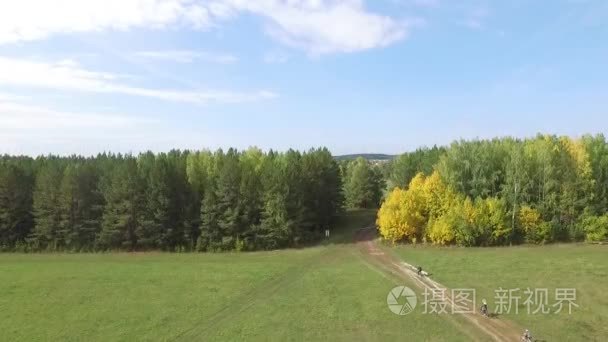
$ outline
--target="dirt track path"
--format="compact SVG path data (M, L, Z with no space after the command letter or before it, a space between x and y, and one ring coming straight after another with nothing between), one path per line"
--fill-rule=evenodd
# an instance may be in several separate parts
M446 287L436 282L428 277L421 277L414 271L412 266L389 254L381 250L374 240L375 230L372 226L358 231L355 236L358 246L365 257L376 265L381 270L396 275L414 285L420 290L446 289L445 294L448 307L452 309L455 305L450 295L450 290ZM521 334L524 330L511 322L503 319L483 317L481 314L458 314L469 324L479 331L488 336L489 340L498 341L520 341ZM448 314L441 316L449 318ZM474 308L475 312L478 310Z

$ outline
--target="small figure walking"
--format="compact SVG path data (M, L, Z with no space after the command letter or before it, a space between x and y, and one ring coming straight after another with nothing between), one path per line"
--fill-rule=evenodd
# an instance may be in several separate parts
M328 238L330 237L330 231L331 230L327 229L325 231L325 237Z

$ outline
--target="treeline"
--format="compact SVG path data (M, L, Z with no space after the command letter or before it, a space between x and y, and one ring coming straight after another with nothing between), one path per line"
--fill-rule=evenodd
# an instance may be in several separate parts
M522 242L541 243L564 241L600 241L608 239L608 145L603 135L589 136L576 140L566 137L540 136L523 140L511 138L454 142L447 148L422 149L397 158L388 169L388 183L391 190L379 211L378 224L383 237L393 241L426 241L437 244L454 244L470 246L503 245Z
M231 149L227 151L174 151L156 154L150 152L138 155L102 154L91 158L50 156L37 158L4 156L0 158L0 249L8 251L71 251L126 250L204 251L272 249L301 245L320 238L324 230L330 226L343 205L341 169L326 148L314 149L304 153L291 150L281 153L252 148L242 152Z
M397 157L389 162L369 162L363 159L336 161L325 147L303 153L291 150L281 153L251 148L245 151L175 151L157 154L149 152L138 155L102 154L90 158L49 156L36 158L0 156L0 250L37 251L151 250L186 251L259 250L302 245L319 239L343 208L375 208L382 202L377 221L382 236L393 241L427 241L431 243L471 246L504 245L523 242L542 243L565 241L602 241L608 239L608 143L603 135L587 136L577 140L566 137L540 136L528 139L511 138L454 142L448 147L423 148Z
M370 162L362 157L358 157L353 160L344 160L340 161L340 168L343 181L343 191L345 202L345 208L350 209L376 208L380 205L386 185L386 163L378 163Z

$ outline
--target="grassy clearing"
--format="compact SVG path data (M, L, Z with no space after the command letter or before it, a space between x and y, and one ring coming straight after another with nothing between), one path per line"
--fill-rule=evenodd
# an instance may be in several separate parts
M377 340L402 339L440 341L469 340L440 317L409 316L403 317L392 314L386 307L386 295L396 282L383 276L364 262L358 250L349 242L352 230L373 221L373 212L350 213L325 246L283 251L236 254L173 254L155 253L133 254L0 254L0 329L3 339L13 341L48 340L129 340L352 340Z
M353 230L373 223L373 211L350 212L322 246L273 252L210 254L125 253L119 254L0 254L0 329L3 339L13 341L48 340L160 340L164 341L217 340L361 340L467 341L481 337L475 329L463 329L463 324L451 324L458 319L418 314L397 317L386 308L386 297L389 290L403 282L383 273L352 242ZM524 306L520 304L520 315L504 315L530 329L543 340L599 340L608 334L608 296L605 291L608 273L607 246L556 245L544 247L482 248L471 249L400 246L384 248L413 264L420 264L433 273L435 279L452 288L472 287L477 289L478 301L483 297L493 300L495 288L540 288L577 287L579 308L571 315L526 315Z
M383 277L360 261L357 256L348 246L338 246L329 251L312 267L303 272L295 272L286 277L284 285L269 293L262 293L250 308L234 312L229 318L220 322L206 338L212 340L331 340L345 341L362 340L378 341L404 339L435 341L464 341L468 340L440 317L427 318L417 315L397 316L388 311L386 305L386 295L395 284L392 280ZM185 336L189 339L201 336L199 333Z
M508 247L500 248L446 248L418 246L400 246L386 249L414 265L422 265L433 274L433 278L450 288L475 288L477 292L477 303L483 298L488 299L490 309L494 310L495 298L494 290L500 288L509 289L522 288L518 314L512 313L504 316L532 330L537 338L545 340L601 340L608 335L608 246L573 244L563 245ZM554 288L576 288L578 308L574 308L572 314L568 315L566 310L560 314L528 315L527 308L523 303L527 296L522 291L527 288L549 288L549 304L554 303Z
M209 317L224 307L229 301L284 272L294 264L318 254L319 250L293 251L288 258L281 258L272 253L248 255L246 259L236 255L212 255L126 254L104 255L0 255L0 305L1 309L0 328L8 340L86 340L93 339L124 340L135 338L140 339L163 339L199 323L201 317Z

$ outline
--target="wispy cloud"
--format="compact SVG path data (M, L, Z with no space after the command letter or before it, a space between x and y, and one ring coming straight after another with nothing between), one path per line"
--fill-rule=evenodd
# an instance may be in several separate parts
M465 26L472 29L483 29L485 21L491 12L485 7L476 7L468 12L466 19L461 23Z
M158 51L141 51L134 53L134 56L149 59L170 61L178 63L191 63L199 60L205 62L224 64L232 64L238 62L238 58L230 54L220 53L215 53L203 51L185 50L160 50Z
M196 29L206 29L211 28L226 20L238 17L242 12L266 18L267 32L281 43L314 55L334 53L346 53L387 46L403 39L409 34L412 25L408 22L372 12L365 8L362 0L262 0L258 1L244 0L211 0L203 1L181 0L62 0L53 1L21 0L17 1L4 1L0 3L0 44L43 39L56 34L82 32L95 32L107 30L127 30L135 28L149 28L158 29L184 26ZM415 0L423 3L432 4L434 0Z
M157 89L131 86L124 82L123 76L107 72L93 71L85 69L72 60L68 60L55 63L40 62L0 57L0 84L15 86L36 87L40 88L66 90L79 92L110 93L153 98L161 100L202 104L213 102L228 103L248 102L276 98L278 94L267 90L261 90L250 92L240 92L221 90L189 90Z
M153 136L161 136L160 132L164 130L165 125L158 119L129 114L90 112L72 112L30 104L25 101L17 101L21 97L0 93L0 153L26 154L47 153L83 153L88 154L111 149L128 151L145 140L141 133L147 134L147 142Z
M20 101L28 99L28 97L26 96L13 94L5 93L0 93L0 102L19 101Z
M395 3L402 5L407 5L419 7L430 8L436 8L440 6L441 2L440 0L391 0Z
M290 47L303 50L312 55L318 55L334 53L347 53L387 46L405 38L411 28L411 23L404 21L398 21L390 17L369 12L364 7L362 1L355 0L339 1L270 1L258 2L233 0L232 3L241 10L260 15L268 19L266 32L273 38Z
M440 3L440 0L412 0L413 3L420 6L429 7L439 7Z
M286 63L289 59L289 55L283 51L270 51L266 53L265 53L263 57L263 61L268 64L279 64Z
M57 110L16 102L2 100L1 94L0 97L0 120L2 128L0 132L5 133L8 131L16 130L47 129L52 126L54 129L63 128L70 128L74 129L87 128L95 128L104 129L131 126L143 124L159 123L155 120L125 115L92 113L76 113Z
M138 27L153 28L162 28L172 25L186 25L196 28L208 28L211 24L211 16L218 16L222 13L214 13L212 8L201 3L188 0L61 0L50 1L28 0L2 1L0 5L0 43L7 43L42 39L54 34L62 33L89 32L108 30L127 30Z

